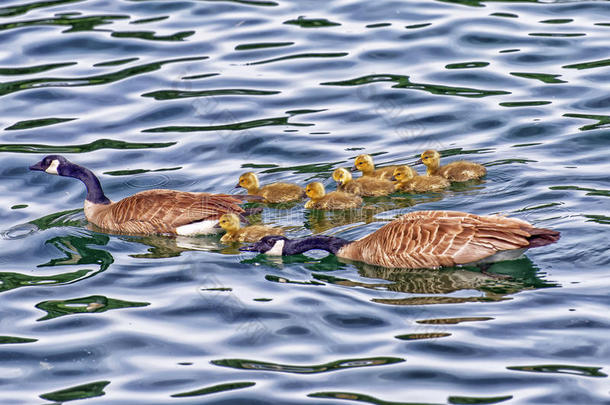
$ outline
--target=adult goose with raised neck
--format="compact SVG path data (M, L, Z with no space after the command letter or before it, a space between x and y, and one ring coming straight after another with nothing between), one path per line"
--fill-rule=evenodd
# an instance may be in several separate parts
M106 231L131 234L164 234L193 235L215 233L219 231L216 225L221 215L228 213L242 214L244 210L238 205L243 201L236 197L229 195L187 192L172 190L156 189L140 192L116 202L113 202L105 196L99 180L91 170L71 162L61 155L49 155L30 167L30 170L41 171L51 174L79 179L84 183L87 191L84 204L85 216L89 222Z
M336 237L319 235L293 240L280 236L267 236L252 245L241 248L241 250L280 255L291 255L298 254L314 249L325 250L342 258L390 268L435 268L515 259L520 256L526 249L550 244L558 240L561 235L557 231L536 227L522 220L500 216L484 216L452 211L417 211L405 215L387 224L371 234L356 241L350 241Z

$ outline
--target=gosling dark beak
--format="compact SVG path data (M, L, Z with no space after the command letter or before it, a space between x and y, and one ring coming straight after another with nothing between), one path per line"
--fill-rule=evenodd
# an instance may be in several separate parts
M29 165L29 169L35 171L44 171L43 167L42 166L42 161L30 166Z
M239 183L235 185L234 188L240 188L241 187Z
M241 251L257 251L256 248L255 244L251 244L253 245L243 246L238 249Z
M396 177L394 176L392 176L388 179L391 181L397 181Z
M351 168L351 172L355 172L359 170L354 166L354 167Z
M423 163L422 159L418 159L413 165L419 165L423 164Z
M219 225L221 224L217 223L213 226L214 229L218 229L222 227Z

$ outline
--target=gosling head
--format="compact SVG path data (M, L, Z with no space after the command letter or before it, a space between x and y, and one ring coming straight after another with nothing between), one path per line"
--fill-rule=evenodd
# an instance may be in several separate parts
M305 191L307 196L313 200L318 200L322 198L326 194L325 191L323 184L319 182L313 182L309 184L306 187Z
M438 168L440 164L440 153L435 150L425 150L421 155L421 160L423 164L427 166L428 171L434 170Z
M344 168L339 168L333 171L332 178L341 186L342 186L346 184L350 181L352 180L352 176L350 172Z
M413 178L413 174L411 170L406 166L402 165L404 166L399 166L394 170L392 178L390 180L394 181L403 182L407 181Z
M232 213L228 213L221 216L219 220L219 224L221 228L228 232L235 232L240 229L240 220L238 216Z
M257 252L270 255L282 255L284 246L289 239L283 236L279 235L269 235L262 238L257 242L250 245L239 248L240 251L250 251Z
M242 187L249 191L257 191L259 187L259 183L258 178L256 174L252 172L247 172L242 174L239 178L238 183L236 187Z
M357 157L354 164L355 168L360 171L364 174L368 174L373 172L375 168L372 157L370 155L366 154L362 154Z
M64 157L60 155L48 155L39 162L29 167L30 170L38 171L42 171L51 174L63 176L69 176L70 167L74 165Z

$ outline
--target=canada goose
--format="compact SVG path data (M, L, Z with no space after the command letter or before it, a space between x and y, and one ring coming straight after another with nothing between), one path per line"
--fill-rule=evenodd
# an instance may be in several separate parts
M282 228L274 228L261 225L252 225L241 228L240 225L240 219L236 214L229 213L221 216L219 220L219 224L226 232L221 239L221 242L225 243L234 242L255 242L259 240L264 236L271 235L284 235Z
M329 210L338 209L346 209L357 208L361 206L363 202L362 198L356 195L345 193L340 191L336 191L326 194L324 187L321 182L312 182L306 186L306 195L312 199L305 204L305 208L310 209L325 209Z
M522 254L525 249L549 244L559 240L559 232L547 229L537 228L526 222L518 219L499 216L480 216L461 212L447 211L417 211L405 215L387 224L371 234L356 241L350 241L337 237L317 235L305 238L291 240L281 236L266 236L258 242L241 249L274 255L292 255L315 249L325 250L342 258L390 268L434 268L514 259Z
M412 172L408 166L399 166L395 169L391 179L396 180L395 191L416 192L420 193L427 192L441 191L450 186L450 182L446 179L442 177L434 175L430 176L418 176L420 175L413 176Z
M299 201L305 197L305 190L301 187L295 184L289 183L273 183L260 187L258 178L256 174L252 172L246 172L239 177L239 181L236 187L242 187L247 190L248 194L260 196L264 198L265 202L272 203L281 203Z
M159 189L143 191L114 203L105 196L98 178L88 169L68 161L64 156L50 154L34 165L30 166L30 170L43 171L50 174L77 178L85 184L87 191L84 207L85 216L89 222L106 231L135 234L165 234L190 235L214 233L219 230L214 228L220 216L226 213L243 213L244 211L239 205L241 196L237 198L233 196L204 193L197 193Z
M440 166L440 153L434 150L426 150L421 155L421 162L425 164L427 168L427 176L437 175L454 182L461 182L480 178L486 175L486 168L479 164L463 160L452 162L444 166Z
M332 177L339 185L338 190L344 192L368 197L377 196L384 196L390 194L394 191L394 184L388 180L371 177L361 177L354 180L350 172L344 168L338 168L333 172Z
M398 166L389 166L377 169L375 167L373 160L371 156L367 154L360 154L355 160L354 164L355 170L358 170L362 172L362 177L372 177L384 179L389 179L393 175L393 171ZM414 173L415 176L418 173Z

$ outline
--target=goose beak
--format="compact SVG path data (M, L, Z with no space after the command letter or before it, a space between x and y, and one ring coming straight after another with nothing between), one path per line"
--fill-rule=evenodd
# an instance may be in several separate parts
M423 163L422 159L417 159L419 160L415 161L413 165L418 165L423 164Z
M388 179L391 181L397 181L396 177L394 176L392 176Z
M354 165L351 169L351 172L357 172L358 170Z
M238 183L233 187L236 189L241 187L239 183Z
M44 171L43 167L42 166L42 161L30 166L29 165L29 169L35 171Z
M216 223L213 227L215 229L219 229L221 228L220 223Z

